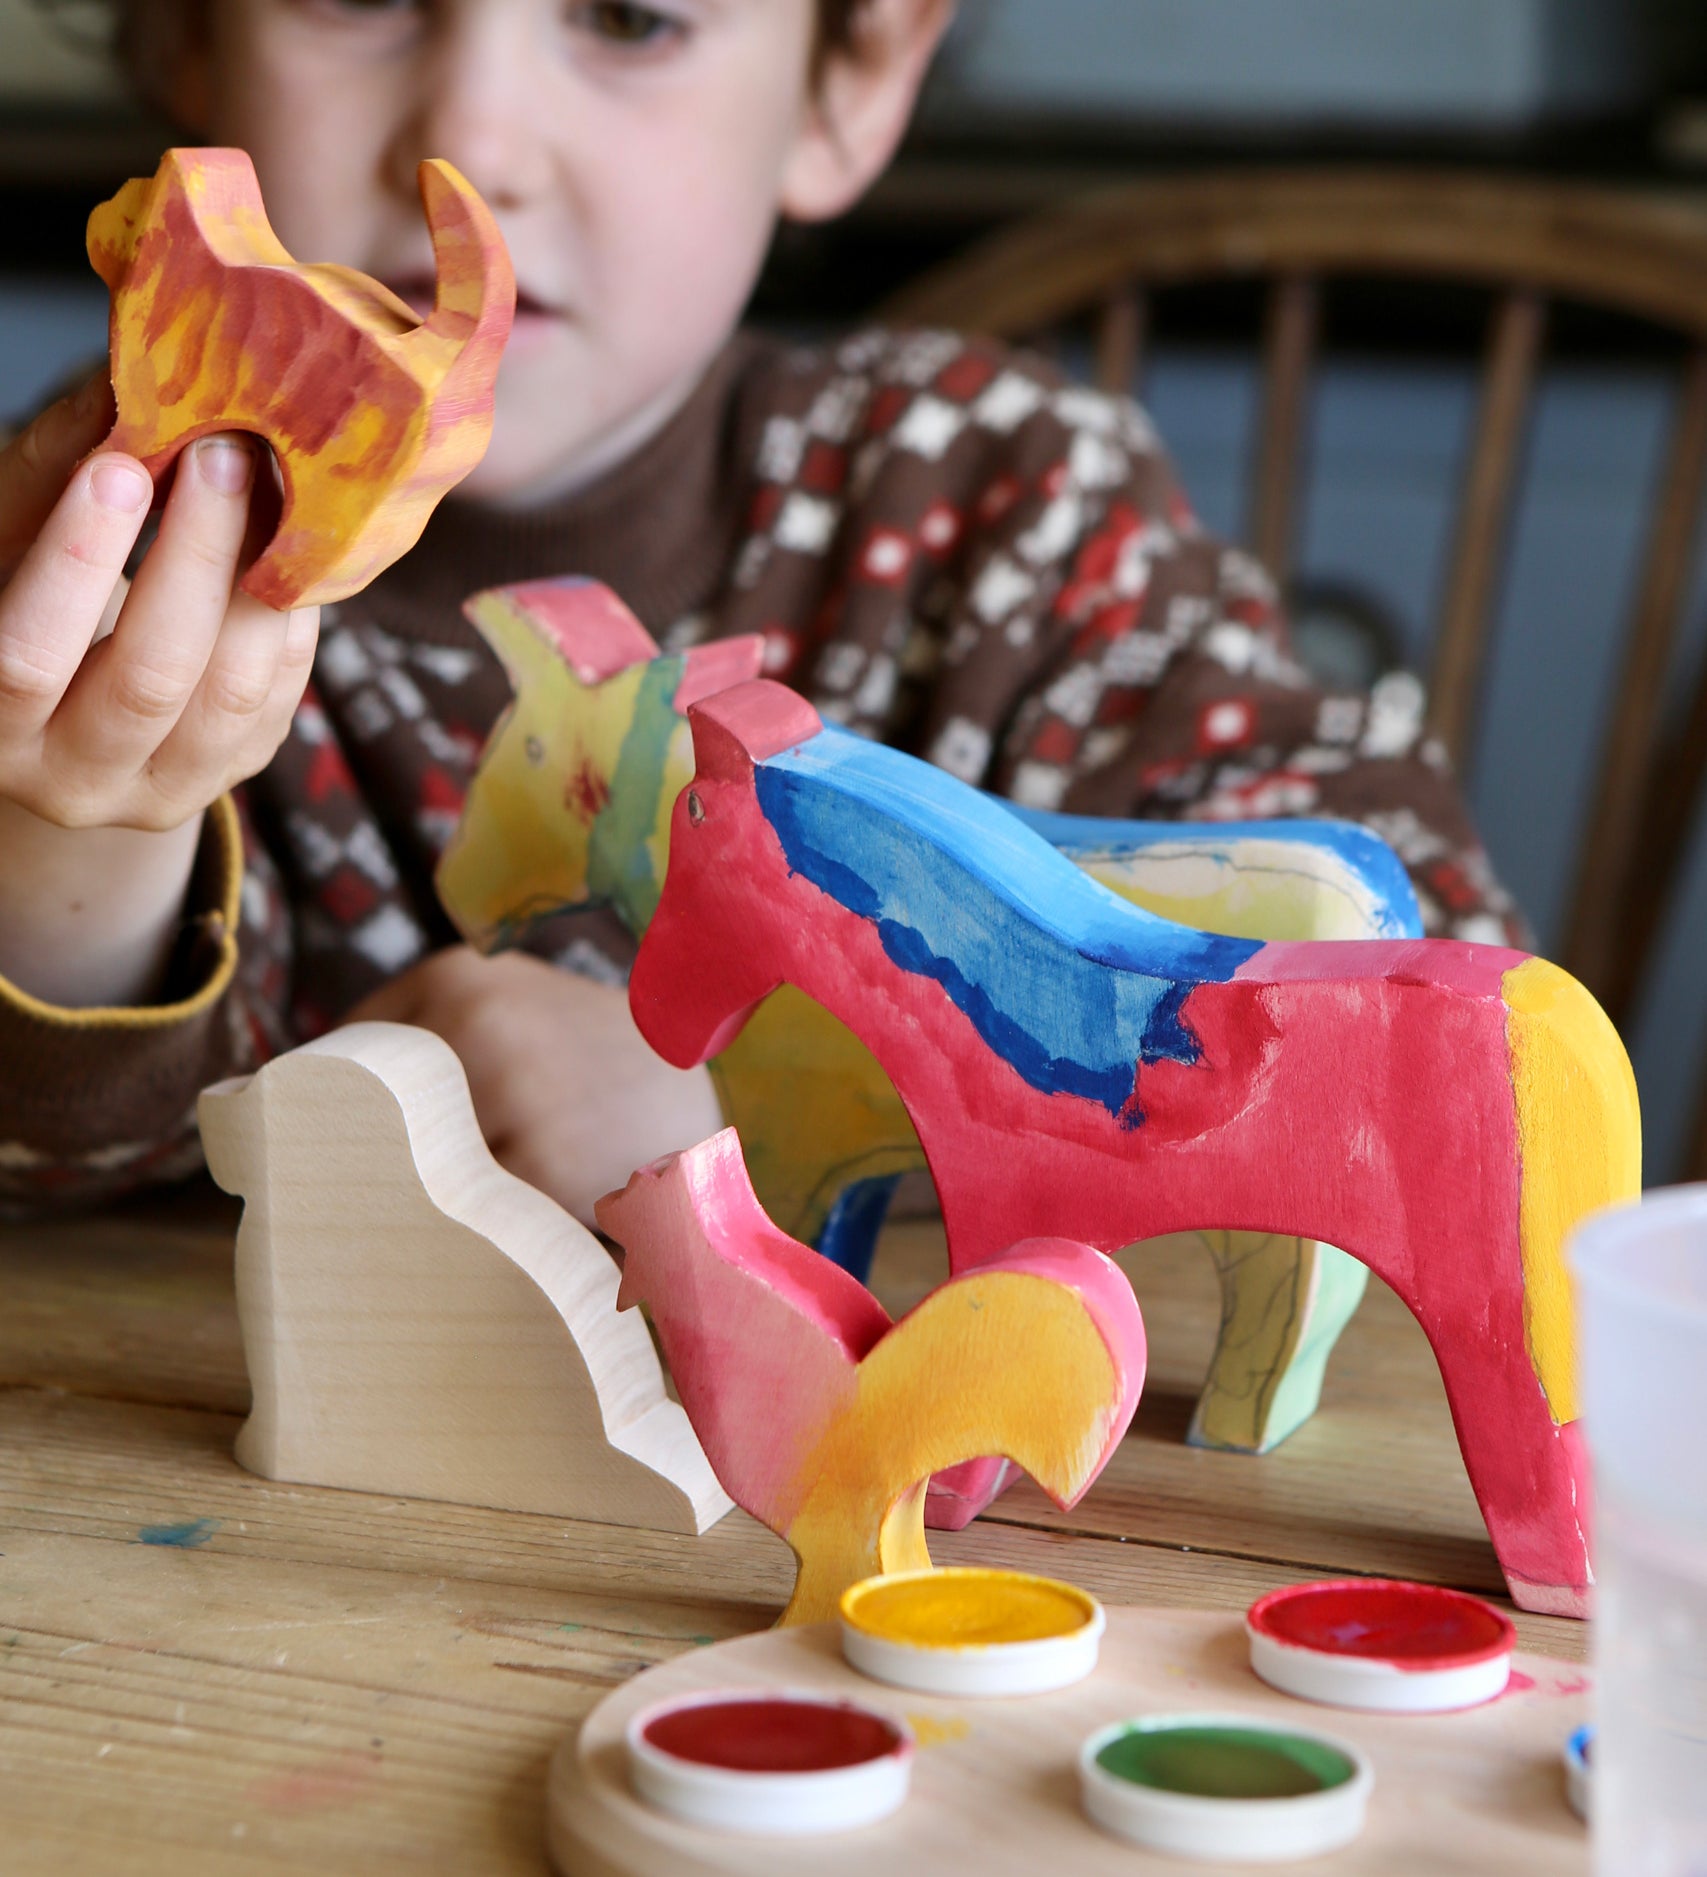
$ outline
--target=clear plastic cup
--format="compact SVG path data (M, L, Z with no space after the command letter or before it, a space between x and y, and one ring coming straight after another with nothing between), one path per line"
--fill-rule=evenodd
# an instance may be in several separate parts
M1707 1877L1707 1185L1668 1189L1586 1220L1573 1239L1584 1426L1593 1462L1596 1593L1593 1642L1598 1718L1593 1754L1595 1868L1598 1877Z

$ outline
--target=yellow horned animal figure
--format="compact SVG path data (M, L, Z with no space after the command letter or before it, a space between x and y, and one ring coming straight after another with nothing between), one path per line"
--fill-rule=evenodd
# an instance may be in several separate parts
M133 180L91 215L86 236L91 263L111 290L110 354L119 418L105 446L138 456L160 480L183 447L198 436L227 429L254 433L272 446L283 482L283 512L273 539L241 581L245 591L279 609L334 601L360 589L415 544L436 502L481 459L491 435L494 381L514 313L515 278L497 225L473 188L445 161L422 162L418 176L437 269L437 303L424 322L393 292L349 267L294 262L268 225L252 163L240 149L169 150L153 178Z

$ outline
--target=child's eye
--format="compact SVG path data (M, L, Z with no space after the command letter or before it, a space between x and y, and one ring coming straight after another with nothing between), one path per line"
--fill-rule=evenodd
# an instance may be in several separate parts
M683 30L680 21L635 0L586 0L574 9L576 23L603 40L624 46L650 46L658 44Z
M422 12L421 0L292 0L296 10L310 17L350 26L374 24L391 29L414 18Z

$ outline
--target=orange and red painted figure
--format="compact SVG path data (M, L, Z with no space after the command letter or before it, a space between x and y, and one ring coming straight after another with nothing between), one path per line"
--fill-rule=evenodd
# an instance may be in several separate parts
M240 149L169 150L154 177L133 180L90 215L87 238L91 262L112 291L110 350L118 419L105 446L138 456L161 482L186 443L222 429L253 433L273 448L283 484L283 511L274 537L241 579L242 589L278 609L334 601L359 590L415 544L435 504L481 459L491 435L494 382L514 313L515 279L498 226L477 193L448 162L422 162L418 177L437 270L436 306L424 321L388 289L351 268L294 262L268 225L252 163Z

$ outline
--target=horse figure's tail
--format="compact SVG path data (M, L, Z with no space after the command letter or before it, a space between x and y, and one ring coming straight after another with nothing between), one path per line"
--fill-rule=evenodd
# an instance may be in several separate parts
M1502 984L1521 1167L1520 1224L1527 1346L1556 1424L1577 1420L1572 1293L1562 1253L1567 1236L1588 1212L1638 1196L1641 1184L1640 1118L1636 1086L1629 1060L1613 1025L1588 990L1558 967L1536 957L1506 973Z

